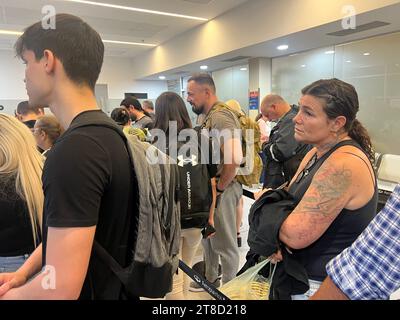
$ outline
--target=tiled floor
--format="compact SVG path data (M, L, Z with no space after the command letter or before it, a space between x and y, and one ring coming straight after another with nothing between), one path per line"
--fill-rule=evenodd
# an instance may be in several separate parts
M242 267L245 262L245 257L247 252L249 248L247 244L247 237L249 228L248 221L248 216L249 210L251 206L254 201L246 197L244 197L243 217L242 221L242 225L240 229L240 233L242 238L242 245L239 249L240 256L239 269ZM189 292L189 300L209 300L213 299L209 294L203 291L204 292ZM197 253L194 259L194 264L198 262L203 260L203 255L202 246L200 245ZM159 300L164 300L162 299L156 299ZM141 298L144 299L146 298Z
M239 266L239 270L243 266L246 260L245 258L247 253L249 249L247 242L247 237L249 228L248 221L248 214L251 206L254 201L246 197L242 197L244 198L243 213L242 225L240 229L240 233L242 238L242 245L239 249L240 259ZM204 292L189 292L189 300L208 300L213 299L208 293ZM194 264L199 261L203 260L202 248L201 245L194 260Z

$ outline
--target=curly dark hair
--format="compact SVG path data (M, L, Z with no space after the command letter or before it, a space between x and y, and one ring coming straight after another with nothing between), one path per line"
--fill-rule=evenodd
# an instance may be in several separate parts
M129 113L126 108L120 107L119 108L115 108L111 113L111 118L119 125L123 126L127 125L130 119Z
M324 110L329 119L334 119L339 116L344 116L346 119L346 123L344 128L350 137L358 143L367 155L372 165L374 164L375 158L370 137L367 131L360 121L356 119L356 115L359 110L359 104L358 95L353 85L350 84L338 79L335 78L331 79L324 79L316 81L302 89L302 95L310 95L324 100L325 102Z

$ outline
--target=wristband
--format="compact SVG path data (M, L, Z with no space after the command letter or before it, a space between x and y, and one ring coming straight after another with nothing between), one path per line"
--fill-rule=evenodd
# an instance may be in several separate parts
M216 191L219 193L223 193L224 191L225 190L221 190L217 187L219 186L216 186Z

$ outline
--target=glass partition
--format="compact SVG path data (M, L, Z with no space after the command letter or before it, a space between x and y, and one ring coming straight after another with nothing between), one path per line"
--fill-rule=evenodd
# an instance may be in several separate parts
M359 96L360 106L358 118L365 126L369 132L376 152L383 153L400 154L400 144L396 141L400 135L400 127L399 123L400 117L400 33L392 33L332 47L323 48L285 57L273 58L272 63L272 91L281 95L291 103L297 103L302 87L318 79L335 77L350 83L355 86Z

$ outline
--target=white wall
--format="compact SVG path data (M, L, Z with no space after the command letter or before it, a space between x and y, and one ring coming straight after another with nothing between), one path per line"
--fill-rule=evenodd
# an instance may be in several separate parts
M27 100L25 85L23 81L24 77L24 72L25 66L20 59L16 58L14 52L10 50L6 51L0 50L0 105L3 105L5 109L0 112L4 113L13 114L16 107L18 103L24 100Z
M248 98L249 78L248 65L240 65L212 72L212 76L216 86L217 94L219 100L224 101L234 99L238 101L243 111L248 112ZM239 70L243 67L247 67L245 71Z
M24 77L24 72L25 66L20 59L16 58L13 51L0 51L0 99L22 99L26 98L25 85L23 81Z
M166 81L134 81L135 73L132 66L132 60L127 58L109 57L105 57L102 71L99 77L98 84L108 84L108 95L109 99L114 99L120 101L124 98L124 92L139 92L148 93L149 100L157 98L159 94L167 90L167 85ZM21 101L27 100L27 96L24 81L24 65L20 59L16 58L13 51L0 50L0 104L6 108L2 112L13 114L17 104Z
M167 91L167 81L135 81L135 72L133 68L132 59L127 58L109 57L105 57L102 71L97 82L99 84L108 84L108 93L109 99L124 99L124 92L133 92L148 93L148 99L156 99L162 92Z

